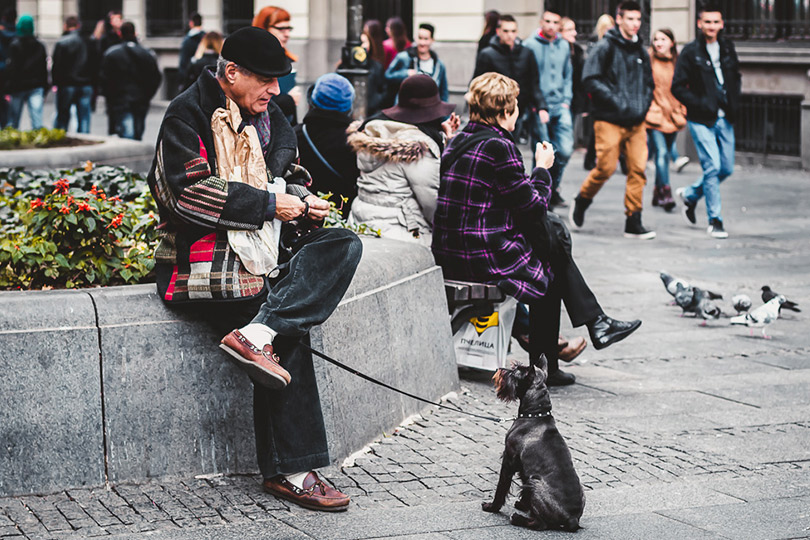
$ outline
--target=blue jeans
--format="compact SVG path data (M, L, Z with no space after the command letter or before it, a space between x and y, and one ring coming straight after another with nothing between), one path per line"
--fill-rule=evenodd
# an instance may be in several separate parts
M650 155L654 157L656 170L655 185L658 188L670 185L669 174L669 167L670 159L675 160L678 156L677 150L675 146L675 141L677 136L677 132L671 133L666 133L653 129L647 130L651 153Z
M719 118L713 127L689 121L688 126L698 154L703 171L703 175L693 184L685 189L684 196L689 203L697 202L701 197L705 197L708 219L721 219L721 201L719 185L732 174L734 168L735 150L735 139L733 126L724 118Z
M43 88L37 88L11 94L11 99L9 107L9 124L16 129L19 128L22 112L23 105L27 102L32 129L38 129L43 127L42 118L44 98L44 92Z
M312 326L323 323L332 313L345 294L361 257L362 244L355 234L345 229L320 228L292 242L291 257L283 250L279 259L290 258L280 266L280 276L268 282L268 296L236 301L214 302L194 302L176 308L199 315L210 324L216 339L250 322L264 324L279 332L272 345L293 380L282 390L271 390L254 384L253 412L258 464L264 478L309 471L330 464L325 428L311 353L299 345L299 339L309 344L309 332Z
M115 128L115 134L122 138L140 140L141 141L145 127L145 119L150 105L131 105L123 107L117 106L109 110L109 114Z
M70 111L72 106L75 105L77 109L78 133L90 133L91 109L91 104L93 92L93 88L90 84L85 86L67 86L59 87L56 93L56 104L57 116L54 124L54 128L67 130L70 120Z
M536 143L545 140L551 143L555 150L555 162L549 171L552 178L552 189L558 192L564 170L573 152L574 139L573 132L573 121L569 108L555 107L549 109L549 122L545 124L540 123L536 118L538 129L530 133L537 134L538 138L531 140L531 148L534 153ZM533 160L533 167L537 164Z

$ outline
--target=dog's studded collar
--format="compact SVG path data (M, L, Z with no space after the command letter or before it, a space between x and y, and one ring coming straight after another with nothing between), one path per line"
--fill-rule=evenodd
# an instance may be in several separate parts
M553 411L549 410L544 412L538 413L519 413L517 417L518 418L539 418L551 416L552 412Z

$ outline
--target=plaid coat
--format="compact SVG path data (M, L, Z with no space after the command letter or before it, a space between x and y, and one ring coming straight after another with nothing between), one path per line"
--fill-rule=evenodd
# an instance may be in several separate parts
M536 168L530 178L526 175L522 157L510 134L499 127L471 122L453 138L444 153L443 158L458 144L475 132L491 129L494 137L474 145L453 164L441 178L437 208L434 218L432 249L437 263L441 266L446 279L493 283L522 302L530 302L544 296L552 277L549 264L532 247L530 225L544 219L550 194L551 175L544 169Z

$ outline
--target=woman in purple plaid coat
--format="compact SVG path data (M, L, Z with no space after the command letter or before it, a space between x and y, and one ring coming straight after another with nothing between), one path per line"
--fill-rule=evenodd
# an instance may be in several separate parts
M576 378L558 368L558 344L561 302L565 302L573 327L587 325L594 348L601 349L626 337L640 326L641 321L623 322L607 317L585 282L571 256L570 233L557 215L547 212L551 181L547 168L553 164L554 151L549 142L537 146L536 157L538 165L530 177L526 175L522 156L511 134L519 114L517 105L518 85L512 79L496 73L486 73L472 80L466 99L470 108L470 123L454 137L442 156L442 170L437 207L434 218L432 249L437 262L442 267L445 279L492 283L530 307L529 338L530 363L535 364L545 354L548 364L548 385L572 384Z

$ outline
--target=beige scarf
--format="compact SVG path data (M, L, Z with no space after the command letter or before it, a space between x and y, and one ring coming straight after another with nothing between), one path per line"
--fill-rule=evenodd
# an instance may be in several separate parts
M238 130L243 120L238 107L235 102L226 97L226 108L217 108L211 118L211 127L217 160L218 176L230 182L243 182L259 189L265 189L275 193L284 192L285 188L283 179L277 178L268 182L268 175L255 126L247 125L240 134ZM262 227L256 230L228 230L229 246L236 252L245 268L254 275L270 275L277 274L278 250L281 222L277 219L270 221L265 221Z

